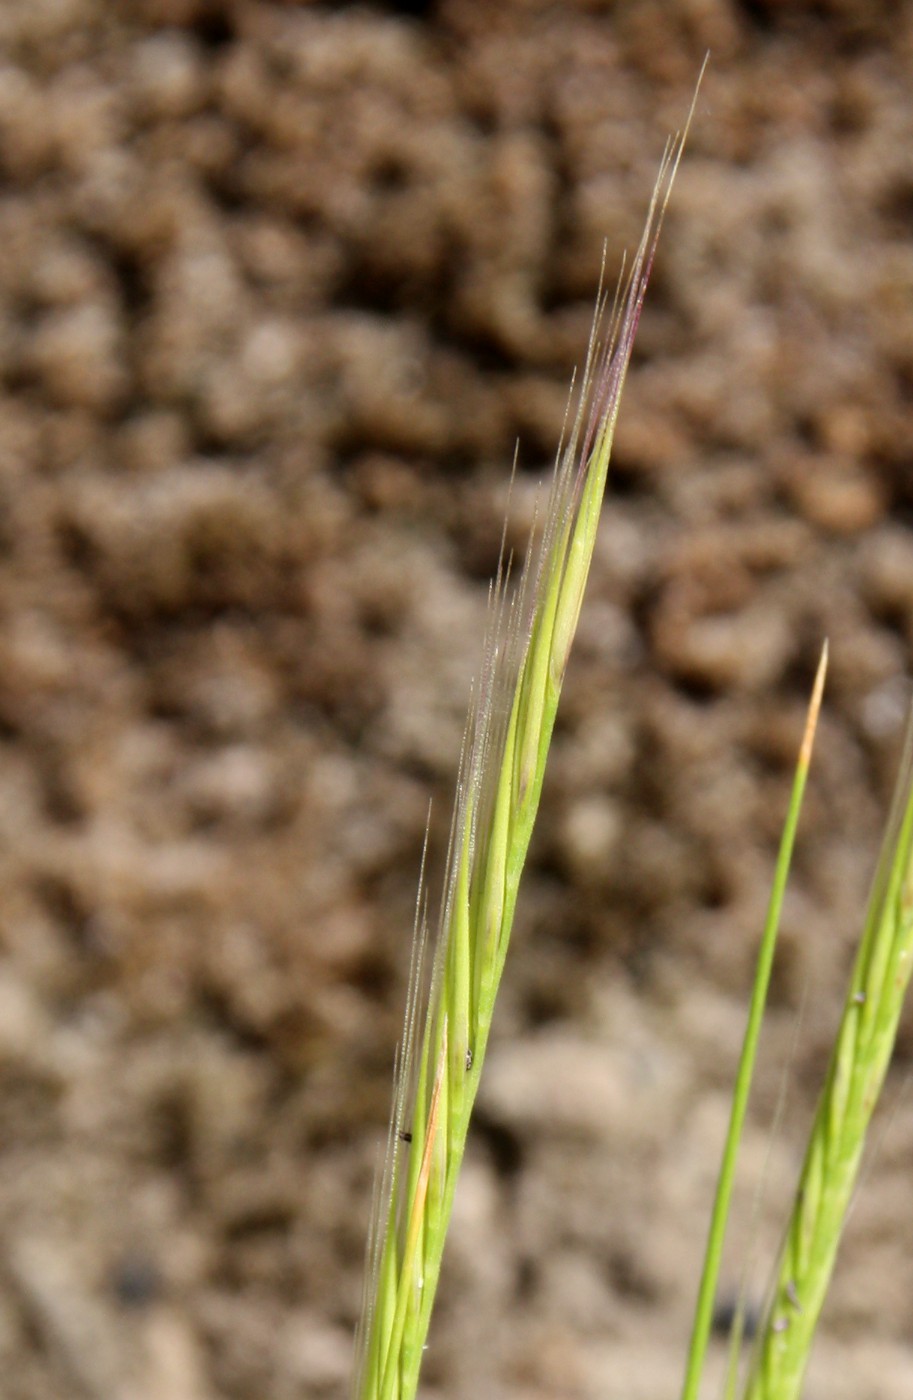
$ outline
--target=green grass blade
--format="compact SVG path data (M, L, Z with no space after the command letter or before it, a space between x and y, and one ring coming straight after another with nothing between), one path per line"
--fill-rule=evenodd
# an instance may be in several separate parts
M825 643L815 680L776 864L775 875L755 972L747 1024L738 1068L699 1289L681 1400L697 1400L710 1336L725 1234L731 1203L738 1151L742 1136L776 945L783 903L821 703L827 663L827 647Z
M666 149L643 238L612 315L601 292L582 384L567 443L560 452L538 552L525 570L517 596L508 602L503 569L495 582L483 668L465 740L434 959L420 1029L417 1016L420 958L410 991L406 1038L398 1063L393 1119L369 1258L369 1286L359 1339L354 1397L358 1400L411 1400L415 1393L455 1190L511 930L519 885L536 815L557 706L593 552L618 408L662 220L685 137L679 137Z
M858 1176L867 1130L890 1060L913 961L913 725L911 721L894 800L866 918L864 930L825 1083L814 1120L770 1304L746 1391L746 1400L798 1400L816 1328L834 1266L839 1241Z

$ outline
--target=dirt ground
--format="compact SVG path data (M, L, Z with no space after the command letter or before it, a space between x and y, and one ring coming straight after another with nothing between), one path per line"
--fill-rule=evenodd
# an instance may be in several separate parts
M682 123L704 52L712 56L665 230L619 425L614 474L507 972L426 1367L426 1400L644 1400L676 1395L727 1097L805 699L823 636L831 638L831 675L784 933L725 1286L732 1298L746 1257L756 1302L773 1259L862 911L903 728L913 606L913 5L882 0L513 0L361 5L205 0L5 0L0 7L0 1396L6 1400L326 1400L347 1395L374 1163L383 1137L427 802L432 798L432 867L441 864L463 719L518 439L509 539L520 552L560 432L569 373L583 353L604 244L611 270L637 239L666 135ZM807 1386L808 1400L898 1400L913 1393L913 1036L908 1028Z

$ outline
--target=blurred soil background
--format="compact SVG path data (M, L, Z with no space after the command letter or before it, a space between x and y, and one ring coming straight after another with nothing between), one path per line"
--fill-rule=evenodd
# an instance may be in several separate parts
M508 540L520 553L560 431L570 370L583 354L604 244L611 274L637 240L665 136L682 123L705 50L713 54L665 230L618 431L614 473L481 1099L427 1363L427 1400L643 1400L676 1395L728 1092L805 702L822 638L831 638L831 676L786 923L725 1288L753 1249L750 1299L761 1299L833 1028L901 741L913 620L913 5L882 0L593 0L294 5L241 0L3 0L0 24L0 1388L4 1400L321 1400L346 1395L374 1168L384 1131L427 801L433 797L432 867L440 867L466 702L519 439ZM874 1158L854 1215L807 1391L809 1400L900 1400L913 1387L913 1037L905 1030Z

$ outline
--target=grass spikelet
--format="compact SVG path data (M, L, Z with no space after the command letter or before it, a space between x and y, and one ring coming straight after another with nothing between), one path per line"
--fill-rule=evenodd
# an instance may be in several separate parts
M770 1304L744 1400L797 1400L859 1171L868 1127L893 1051L899 1019L913 964L913 723L911 719L899 775L864 928L824 1086L814 1120Z
M526 562L516 593L510 594L504 558L492 588L481 674L474 691L460 765L448 860L429 977L423 974L427 922L423 894L419 901L405 1035L397 1063L393 1113L370 1243L365 1303L357 1352L354 1400L411 1400L415 1394L453 1199L511 930L520 880L538 806L553 724L592 557L620 399L664 213L684 143L684 133L671 141L663 158L639 249L613 303L601 290L583 375L568 415L566 438L559 451L537 551Z

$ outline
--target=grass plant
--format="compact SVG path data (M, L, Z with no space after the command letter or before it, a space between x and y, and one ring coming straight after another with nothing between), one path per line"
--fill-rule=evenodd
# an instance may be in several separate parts
M600 291L583 375L572 401L536 548L529 553L516 590L511 591L505 551L491 590L487 635L463 745L442 895L432 934L423 877L417 907L404 1036L398 1052L388 1140L374 1205L352 1400L411 1400L415 1397L454 1196L512 927L519 885L540 799L551 734L592 557L620 400L661 226L685 139L681 134L669 144L660 169L640 246L613 302ZM861 1160L867 1127L887 1069L913 960L913 736L907 746L865 927L825 1085L816 1115L770 1303L742 1392L743 1400L797 1400ZM727 1218L785 889L824 685L825 648L809 708L762 939L685 1370L682 1400L699 1400ZM729 1369L728 1400L738 1393L737 1367Z
M861 939L827 1073L809 1139L772 1296L745 1393L745 1400L795 1400L799 1396L816 1328L834 1266L839 1242L858 1178L868 1128L893 1051L900 1016L913 965L913 727L911 723Z

